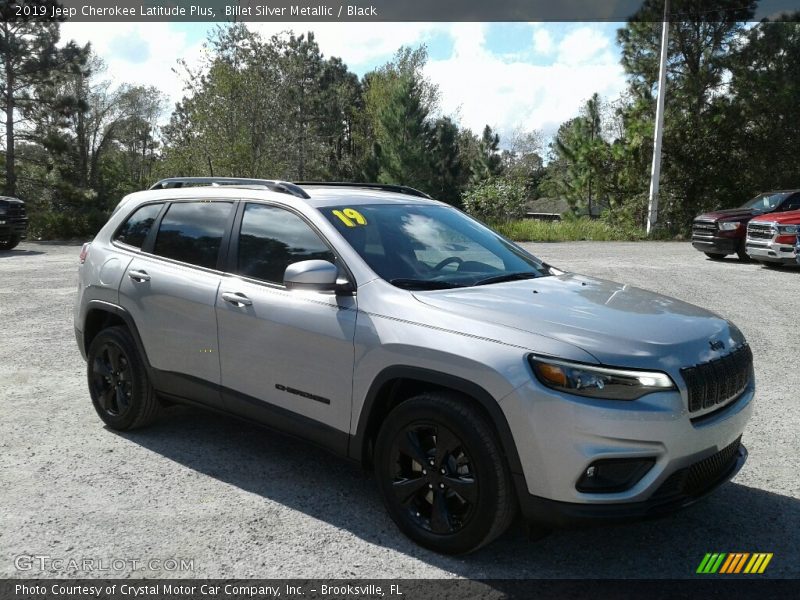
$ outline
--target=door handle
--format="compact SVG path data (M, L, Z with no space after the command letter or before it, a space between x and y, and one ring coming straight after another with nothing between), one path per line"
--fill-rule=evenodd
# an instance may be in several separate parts
M222 299L228 302L237 306L252 306L252 301L243 294L239 293L229 292L222 292Z
M145 282L150 280L152 278L145 271L131 270L128 274L129 278L136 282Z

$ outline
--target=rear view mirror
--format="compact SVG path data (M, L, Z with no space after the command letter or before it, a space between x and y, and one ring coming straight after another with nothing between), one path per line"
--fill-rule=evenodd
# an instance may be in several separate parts
M284 285L289 289L309 290L318 291L336 291L337 287L337 280L339 272L337 267L328 261L320 260L308 260L290 264L286 269L284 275Z

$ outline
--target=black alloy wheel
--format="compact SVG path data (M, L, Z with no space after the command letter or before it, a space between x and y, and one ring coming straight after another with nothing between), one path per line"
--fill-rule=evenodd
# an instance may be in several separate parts
M110 428L121 431L145 426L156 418L160 405L155 391L150 382L145 365L140 356L133 338L127 327L116 326L101 330L91 342L87 354L87 379L92 402L96 411L100 417Z
M446 390L425 392L401 402L385 418L376 439L373 461L377 484L388 512L401 531L418 544L435 551L447 554L461 554L471 552L492 541L506 530L516 514L517 504L510 472L495 430L485 414L470 398Z
M129 360L122 348L113 341L109 340L102 344L91 365L92 391L101 409L107 412L110 417L121 417L130 409L133 386Z
M393 450L395 469L392 489L399 503L406 508L409 517L425 530L438 534L452 534L462 529L474 515L479 483L470 459L461 442L449 428L431 423L412 424L404 429L398 438Z

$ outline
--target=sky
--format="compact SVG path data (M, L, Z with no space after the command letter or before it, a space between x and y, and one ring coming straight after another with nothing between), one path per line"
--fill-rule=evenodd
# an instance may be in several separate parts
M554 134L560 124L577 114L580 108L595 91L608 101L617 98L626 85L614 34L620 23L383 23L248 23L249 27L266 35L288 30L298 33L313 30L324 56L338 56L359 76L390 60L400 46L426 45L430 54L425 74L440 88L442 112L478 133L488 123L506 139L515 130L540 130L546 139ZM73 39L80 43L89 42L109 67L103 77L112 81L154 86L162 90L170 100L170 108L164 116L166 122L172 105L184 95L183 85L175 70L179 58L194 66L202 60L203 44L215 23L67 23L62 24L62 42Z

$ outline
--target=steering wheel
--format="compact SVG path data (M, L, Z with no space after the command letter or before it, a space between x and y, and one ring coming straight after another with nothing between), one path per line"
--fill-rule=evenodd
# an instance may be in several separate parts
M434 270L439 271L448 265L452 263L456 263L460 266L464 261L459 257L455 256L451 256L443 260L437 264L434 268Z

